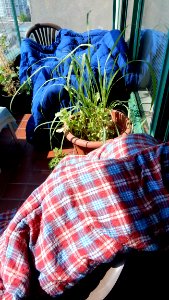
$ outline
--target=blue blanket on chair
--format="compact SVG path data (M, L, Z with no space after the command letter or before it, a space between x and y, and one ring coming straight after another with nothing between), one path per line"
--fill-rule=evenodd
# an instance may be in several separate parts
M114 72L121 67L121 77L127 73L131 73L130 75L124 77L125 86L130 86L134 78L132 74L131 69L132 66L126 64L128 59L128 48L126 43L118 30L92 30L88 32L80 33L65 29L61 29L58 34L54 43L49 46L43 46L28 38L22 40L21 49L20 74L20 79L21 85L30 76L32 76L31 80L32 82L33 94L32 107L33 129L27 131L27 137L29 141L31 141L34 130L38 125L45 122L49 122L53 119L56 112L60 110L61 107L70 106L69 98L64 87L66 80L65 78L68 74L70 63L70 59L66 59L64 63L60 64L58 68L54 69L64 57L79 45L91 43L94 47L90 48L91 63L93 71L97 68L99 59L102 75L103 75L105 64L106 66L107 78L112 74L112 68L114 65ZM84 53L88 53L88 46L81 46L76 50L75 55L80 56ZM106 61L118 37L120 37L117 44L114 48L107 62ZM72 82L75 79L71 78Z

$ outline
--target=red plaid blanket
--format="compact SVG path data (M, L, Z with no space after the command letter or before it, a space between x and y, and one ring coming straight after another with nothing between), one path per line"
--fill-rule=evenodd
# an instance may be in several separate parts
M18 211L0 238L0 293L1 299L21 299L28 295L31 287L30 282L32 266L37 270L40 285L47 294L54 296L61 294L65 289L72 286L90 271L100 264L113 260L118 251L125 251L131 248L149 251L169 248L169 143L158 144L156 140L145 134L132 134L126 137L120 137L109 142L99 149L94 151L86 156L71 156L65 157L49 176L46 181L31 194Z
M10 221L11 219L12 221L12 219L16 213L17 209L14 209L10 210L0 213L0 235L1 235L8 225Z

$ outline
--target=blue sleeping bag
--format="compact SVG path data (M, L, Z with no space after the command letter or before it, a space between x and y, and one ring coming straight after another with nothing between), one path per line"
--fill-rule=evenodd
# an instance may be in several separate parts
M66 107L70 105L70 99L64 87L66 81L65 77L67 76L70 64L70 59L66 59L64 63L60 64L58 68L53 72L54 69L64 57L79 45L91 43L94 47L90 47L91 65L93 70L97 69L99 59L102 75L103 75L105 64L106 63L106 67L107 77L112 76L112 68L115 64L114 71L120 68L121 70L121 76L131 73L124 77L125 86L129 87L136 83L136 79L132 71L132 65L126 64L128 59L128 47L122 35L112 52L107 63L106 62L108 56L121 33L119 30L92 30L88 32L80 33L65 29L61 29L58 34L54 43L49 46L43 46L28 38L22 40L21 49L20 74L20 79L21 85L31 75L31 79L33 92L32 107L32 115L31 122L28 122L27 134L27 138L29 142L33 141L34 130L37 126L46 122L50 122L54 117L56 112L59 111L61 107ZM88 52L88 46L78 47L74 55L79 57L83 54ZM71 82L73 85L73 77Z

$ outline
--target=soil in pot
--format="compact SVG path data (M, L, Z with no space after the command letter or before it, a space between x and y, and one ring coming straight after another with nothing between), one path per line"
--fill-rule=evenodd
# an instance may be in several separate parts
M85 155L89 153L91 151L98 148L103 145L103 142L101 141L90 141L84 140L74 136L72 133L68 132L67 134L66 132L66 138L71 142L72 142L74 149L74 154L81 155ZM124 133L129 134L132 132L132 127L131 122L127 116L124 113L117 110L113 110L111 113L111 116L113 121L117 127L118 131L114 137L114 138L118 136L118 132L120 136L121 135Z

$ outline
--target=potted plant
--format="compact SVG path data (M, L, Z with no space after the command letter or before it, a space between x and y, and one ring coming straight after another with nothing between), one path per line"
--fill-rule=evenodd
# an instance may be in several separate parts
M0 81L1 93L2 95L11 96L16 92L19 87L19 84L18 71L15 70L13 64L13 62L8 62L8 63L2 66L0 66Z
M112 139L125 132L130 133L132 128L131 123L126 113L128 114L127 101L119 100L115 100L111 101L112 90L114 82L116 81L119 70L115 72L112 68L112 74L108 77L106 71L106 65L105 67L104 74L102 74L100 65L98 60L97 73L97 77L95 72L91 67L89 55L84 54L81 58L77 59L73 55L70 65L66 83L63 88L68 92L71 104L71 106L66 108L62 108L59 112L55 114L55 118L51 125L50 132L51 142L56 132L63 132L65 137L71 142L73 143L75 154L86 154L90 151L99 147L108 139ZM73 85L70 79L74 74L74 80Z
M132 132L132 124L129 118L124 113L117 110L108 110L104 115L102 121L100 118L99 122L102 124L97 123L99 128L98 132L103 133L105 130L105 138L103 135L101 140L95 139L97 140L90 140L90 138L86 138L86 139L77 137L80 135L74 135L71 131L67 131L66 130L65 135L68 140L73 143L74 151L75 154L83 155L88 153L93 150L103 145L104 142L109 139L112 139L124 133L129 134ZM92 122L91 118L89 122L89 127ZM97 135L97 128L95 131L94 135ZM105 120L104 118L105 115Z
M120 65L118 60L120 53L119 51L114 51L123 33L117 35L117 40L113 40L113 46L105 49L104 58L101 63L98 57L97 46L90 44L83 44L79 45L70 52L67 53L63 51L65 54L62 59L57 61L56 66L52 71L49 67L51 78L48 77L36 91L34 98L40 93L40 89L47 91L48 83L53 80L50 84L54 86L63 87L64 91L60 89L56 96L56 106L58 103L58 97L63 95L67 100L66 107L62 108L58 105L59 112L55 114L53 120L46 118L47 122L36 126L34 134L39 127L46 129L50 129L50 133L51 149L55 133L61 132L68 137L68 132L70 132L75 136L74 140L82 139L87 140L86 144L89 145L89 141L93 141L103 143L107 140L115 137L131 127L128 118L128 101L124 101L127 93L124 85L118 84L124 81L124 77L128 76L127 71L127 67L130 62L126 59L127 54L123 52L123 58ZM49 66L39 64L40 62L38 59L38 67L33 64L34 70L28 79L39 78L35 76L43 69ZM122 90L123 96L121 99L113 95L116 86ZM121 111L115 113L116 118L112 120L112 110L116 110ZM38 106L38 111L43 111L43 107ZM69 72L63 65L64 64L69 67ZM117 120L121 119L120 124L124 126L118 125ZM76 132L81 134L76 136ZM93 58L94 64L91 63ZM126 113L126 117L122 114ZM76 51L80 48L81 51ZM43 59L48 59L48 56ZM67 71L62 73L62 70ZM92 53L90 54L90 47ZM66 97L66 90L68 97ZM69 100L70 105L67 104ZM124 63L124 69L122 65ZM88 127L86 131L86 126ZM89 40L90 43L90 35Z
M88 45L89 49L88 53L84 53L81 57L74 56L74 52L71 56L71 61L68 74L64 88L69 95L71 106L66 108L63 108L56 114L51 126L50 131L51 142L56 132L63 132L66 138L74 144L75 154L86 154L90 151L102 145L106 140L115 138L125 132L128 134L132 132L132 126L130 118L130 111L128 107L128 98L126 101L126 95L129 97L131 91L127 91L124 86L119 84L119 82L123 82L125 76L128 76L127 68L130 63L140 64L142 61L129 61L124 65L124 69L117 68L116 63L118 55L111 67L111 72L107 72L107 69L110 69L109 60L112 52L117 44L119 39L117 39L111 52L107 56L104 68L101 68L99 59L94 70L91 65L90 52L90 48L93 45ZM148 65L152 80L153 89L152 104L156 93L156 81L154 72L151 66L148 62L144 61ZM114 95L115 87L117 86L123 90L123 98L116 100L116 95Z
M17 95L17 96L11 106L11 102L13 95L15 95L20 86L19 75L18 76L19 68L20 67L15 66L15 65L14 61L11 62L7 62L7 64L0 66L0 95L1 93L0 100L0 105L8 108L13 113L18 113L22 112L27 109L26 108L30 106L31 96L31 89L29 85L24 85L20 91Z
M18 57L10 61L6 58L5 53L5 52L7 48L6 36L2 34L0 41L0 59L1 63L0 68L0 106L2 106L6 107L13 112L22 112L24 108L25 110L26 104L25 100L29 101L29 98L31 94L31 88L29 84L28 83L22 86L18 94L17 91L20 87L19 74L19 61ZM11 102L12 98L17 92L17 96L15 100L11 108ZM24 102L23 100L24 97Z

